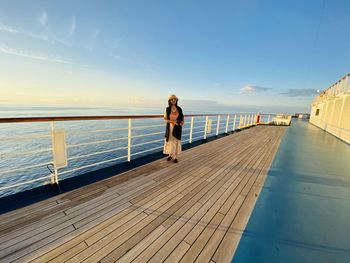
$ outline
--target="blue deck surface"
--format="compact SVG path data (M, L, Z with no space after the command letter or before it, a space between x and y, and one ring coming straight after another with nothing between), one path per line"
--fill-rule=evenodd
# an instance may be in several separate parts
M272 165L262 190L232 262L284 262L350 262L350 146L340 140L305 121L296 120L286 132Z

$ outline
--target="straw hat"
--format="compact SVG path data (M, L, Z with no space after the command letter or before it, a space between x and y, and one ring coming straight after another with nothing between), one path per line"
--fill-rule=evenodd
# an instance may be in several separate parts
M174 94L170 95L168 99L169 101L174 98L178 101L178 97Z

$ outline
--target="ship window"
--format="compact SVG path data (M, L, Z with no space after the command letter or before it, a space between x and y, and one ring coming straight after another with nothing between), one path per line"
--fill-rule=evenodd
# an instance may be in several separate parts
M316 109L315 117L316 116L318 116L320 111L320 109Z

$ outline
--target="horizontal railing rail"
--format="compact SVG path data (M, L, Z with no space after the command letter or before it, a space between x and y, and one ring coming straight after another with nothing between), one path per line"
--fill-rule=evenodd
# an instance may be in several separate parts
M311 104L314 105L322 102L325 100L330 100L335 99L337 95L342 94L349 94L350 92L350 82L349 77L350 79L350 73L348 73L348 74L344 76L328 88L323 91L318 95L314 98Z
M163 118L163 115L120 115L116 116L110 115L112 116L67 116L45 117L22 117L0 118L0 123L5 123L28 122L37 122L66 121L71 121L104 120L119 120L138 119ZM219 114L190 114L185 117L204 117L209 116L209 117L221 115L219 116L226 116L227 114L221 113ZM249 113L234 113L237 115L243 115Z
M19 187L23 190L31 188L31 184L40 182L58 184L66 175L76 176L77 172L81 174L115 164L119 161L131 161L132 157L159 151L163 148L165 125L162 115L130 115L126 116L103 116L39 117L0 118L0 123L12 125L16 123L44 123L48 122L52 125L40 129L47 129L46 134L41 130L38 135L29 129L28 135L23 127L18 128L18 136L16 131L12 132L7 136L0 137L0 153L0 196L5 195L3 191ZM185 116L185 124L183 128L183 142L190 143L199 140L206 139L210 136L216 136L255 125L258 118L256 113L247 113L225 114L191 114ZM275 114L260 114L260 123L272 123ZM96 129L89 130L86 125L86 121L108 121L106 125L92 125ZM56 159L64 154L66 165L59 166ZM63 142L58 140L53 134L57 131L61 131ZM68 124L73 121L83 121L72 128ZM47 166L51 166L50 175L47 175ZM122 121L116 128L115 121ZM57 143L61 143L61 149L57 149ZM32 177L29 171L34 172Z

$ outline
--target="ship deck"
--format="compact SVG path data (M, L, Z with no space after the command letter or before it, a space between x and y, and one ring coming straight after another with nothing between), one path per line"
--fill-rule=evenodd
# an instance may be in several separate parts
M131 262L230 262L253 209L282 138L288 127L256 126L187 150L182 153L177 164L168 162L164 159L155 161L113 177L98 182L7 213L0 216L0 262Z

